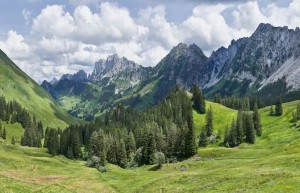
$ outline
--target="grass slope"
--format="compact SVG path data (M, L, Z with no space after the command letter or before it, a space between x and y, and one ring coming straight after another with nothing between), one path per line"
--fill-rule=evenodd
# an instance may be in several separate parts
M214 119L214 133L215 133L219 132L222 137L224 134L225 126L228 124L230 127L232 119L236 119L237 115L237 111L226 107L219 104L208 101L206 101L206 109L210 108L211 106L212 110ZM205 125L205 115L201 115L199 114L195 111L193 111L194 123L195 129L195 133L197 137L200 135L202 129Z
M243 144L239 147L230 149L221 147L211 147L200 149L195 157L185 161L173 164L164 164L162 170L152 171L154 166L145 166L131 170L124 170L112 165L108 165L110 172L101 174L94 169L84 167L82 161L71 161L61 157L50 158L44 149L27 148L2 144L0 148L0 190L7 192L126 192L219 192L298 192L300 188L300 133L299 128L294 128L290 122L292 118L292 112L296 107L297 101L284 104L284 115L280 117L269 117L269 108L260 109L263 126L263 134L254 145ZM215 120L215 127L225 128L224 123L230 122L236 112L216 104L211 104L215 112L215 118L218 113L224 117ZM200 127L203 123L203 115L195 116L195 125Z
M0 95L5 96L7 100L11 100L15 99L24 107L29 111L31 115L35 115L37 119L42 121L45 126L55 127L59 127L63 128L69 124L76 121L73 117L72 117L56 104L56 103L48 93L43 89L21 70L0 50Z

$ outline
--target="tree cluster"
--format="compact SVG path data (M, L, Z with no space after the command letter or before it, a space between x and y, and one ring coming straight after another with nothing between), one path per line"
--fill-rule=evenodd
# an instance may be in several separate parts
M275 107L275 112L272 104L270 107L270 113L268 113L272 116L281 116L283 114L282 99L281 97L277 97Z
M263 102L257 97L256 96L240 98L238 97L229 97L225 96L223 99L220 94L216 94L214 97L214 102L217 103L221 104L226 107L238 110L247 111L252 110L254 109L254 105L256 104L258 108L262 108L265 106Z
M126 109L123 105L119 105L111 111L107 112L103 119L98 117L95 122L79 126L71 126L63 131L61 135L59 133L60 143L60 151L55 151L70 158L79 158L84 157L87 153L88 165L95 167L102 170L104 165L108 163L116 164L123 168L128 167L146 164L156 164L160 165L165 161L171 162L175 160L179 157L188 157L193 155L197 152L197 147L194 130L192 111L192 103L186 92L177 85L166 97L160 104L143 112L138 112L130 108ZM86 154L79 151L84 145ZM49 147L50 138L48 141L46 133L45 143L47 142Z
M232 122L231 127L227 126L226 128L223 145L227 147L235 147L239 145L244 142L254 144L256 136L261 136L262 134L262 128L259 115L258 113L257 106L255 103L253 112L241 111L238 112L237 120L232 120Z
M38 122L35 117L32 118L27 110L20 105L16 100L10 101L7 102L4 96L0 96L0 119L7 122L12 124L16 123L20 123L21 125L24 129L24 134L21 139L21 145L25 146L36 147L41 147L41 140L44 136L43 131L43 127L42 122Z

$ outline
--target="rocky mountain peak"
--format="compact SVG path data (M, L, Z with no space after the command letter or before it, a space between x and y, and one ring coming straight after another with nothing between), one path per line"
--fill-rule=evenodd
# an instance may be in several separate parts
M271 24L267 23L260 23L258 27L257 28L254 33L264 33L273 29L274 28Z
M58 81L59 80L55 77L53 77L53 78L49 83L52 85L56 84Z
M76 73L72 74L64 74L60 79L60 81L65 80L80 81L86 81L88 80L87 75L87 74L84 70L80 70Z
M142 67L138 65L135 62L131 61L124 57L120 58L117 54L113 54L113 55L108 56L106 60L101 59L97 62L95 63L95 67L93 72L90 77L90 79L94 81L99 80L104 77L109 77L111 78L121 73L122 71L127 70L132 71Z

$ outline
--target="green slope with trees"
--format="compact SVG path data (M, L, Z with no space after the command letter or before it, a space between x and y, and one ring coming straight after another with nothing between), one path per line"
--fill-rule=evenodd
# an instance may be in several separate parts
M59 127L64 128L69 124L77 121L60 107L57 104L48 93L14 64L5 53L0 50L0 96L4 96L8 102L9 101L15 100L19 102L23 108L24 108L29 112L31 116L35 116L37 120L42 121L44 126L55 127L55 128Z
M108 164L108 172L102 173L93 168L86 167L84 162L70 160L60 156L51 157L45 149L31 148L8 144L5 140L0 139L0 189L9 192L54 192L178 192L297 192L300 188L299 182L300 178L300 140L300 120L294 121L293 116L297 111L298 101L283 104L283 114L279 116L270 116L270 106L259 110L263 130L261 137L257 138L255 144L244 143L235 148L229 148L214 146L210 146L206 148L200 148L195 156L185 161L171 164L163 164L160 170L153 165L146 166L130 169L122 169L114 165ZM214 114L214 126L226 129L224 123L231 124L232 116L226 116L231 112L233 116L238 113L213 102L211 106L207 101L207 107L212 106ZM206 119L202 115L196 115L195 126L200 125L197 120ZM217 118L218 114L224 118Z

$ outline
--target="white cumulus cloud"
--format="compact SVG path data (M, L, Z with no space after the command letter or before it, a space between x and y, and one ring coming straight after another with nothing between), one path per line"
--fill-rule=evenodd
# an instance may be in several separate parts
M251 35L260 22L267 22L278 27L286 25L292 28L300 26L300 0L295 0L287 7L279 7L274 2L262 8L256 1L232 1L228 3L206 3L196 6L187 18L180 21L174 22L167 19L167 13L164 6L146 7L133 16L129 9L115 3L92 0L70 0L75 9L69 12L64 5L49 5L43 8L39 14L33 18L30 11L25 9L21 12L31 31L29 35L23 35L13 30L8 31L6 40L0 42L0 48L6 52L23 70L36 80L50 79L54 76L58 78L65 73L74 73L81 69L91 72L96 61L109 55L116 53L145 66L154 66L175 46L180 42L195 43L208 55L214 50L222 46L228 46L232 39ZM96 12L92 10L89 5L97 7Z

